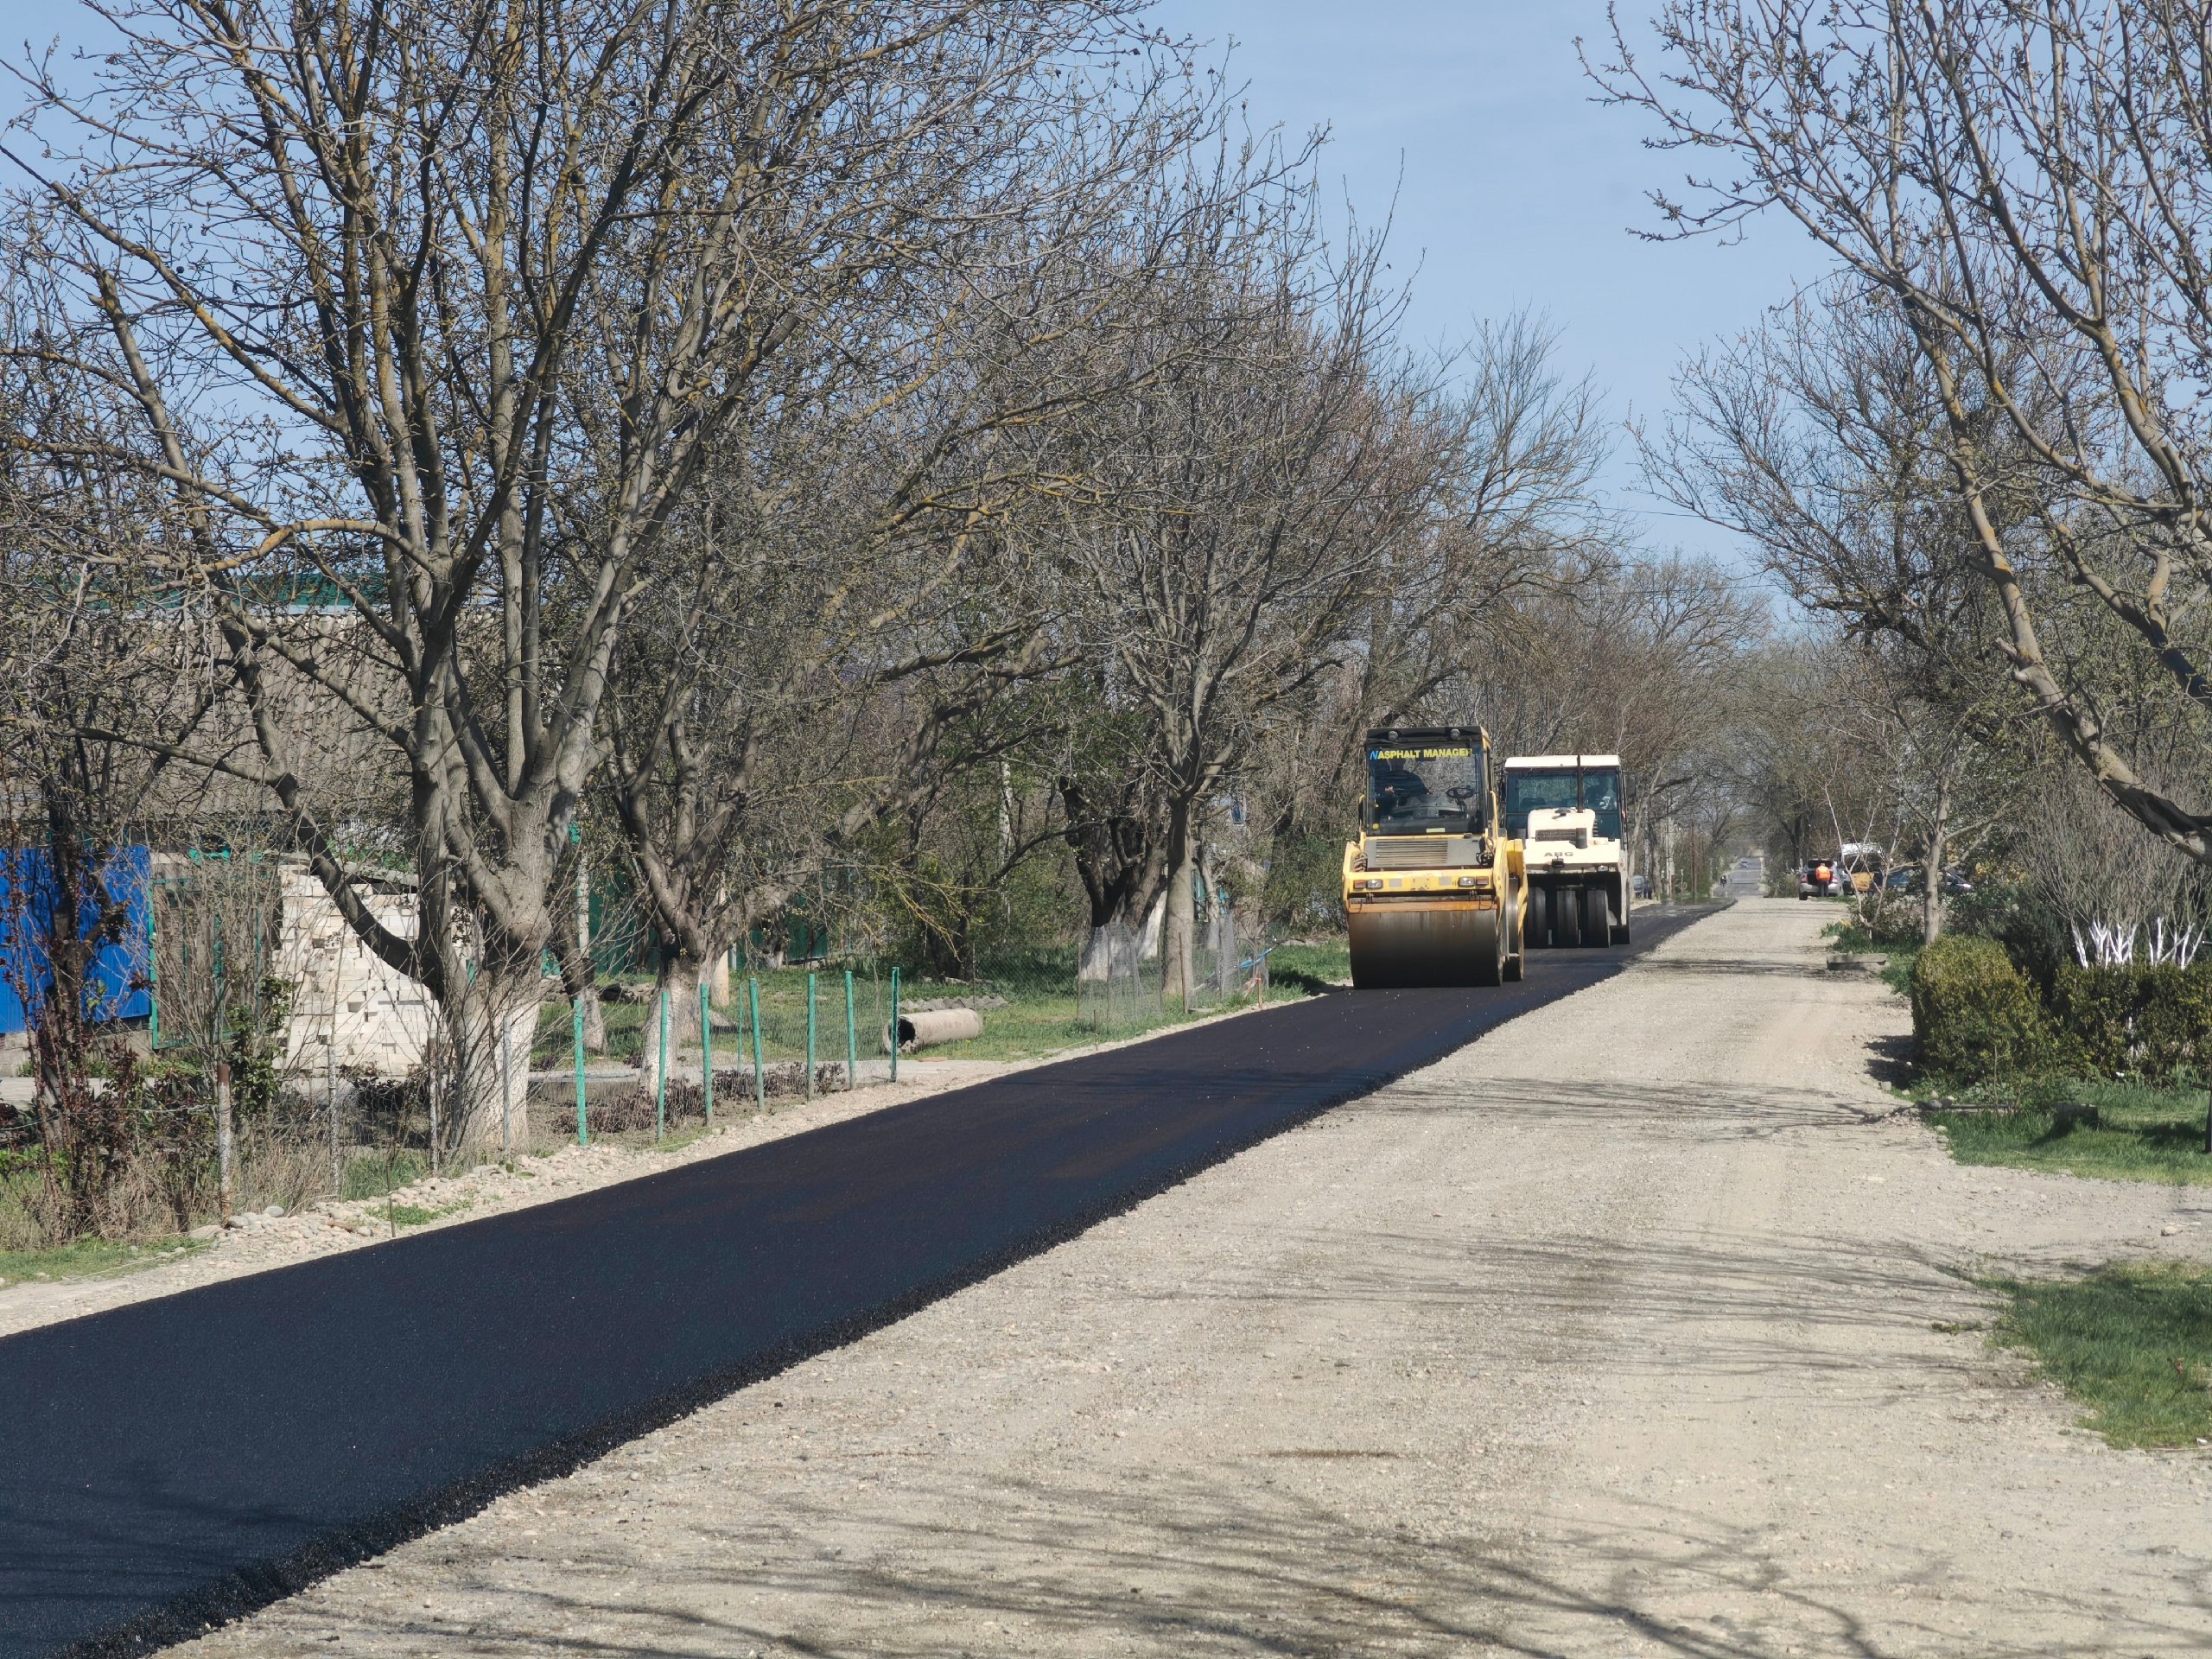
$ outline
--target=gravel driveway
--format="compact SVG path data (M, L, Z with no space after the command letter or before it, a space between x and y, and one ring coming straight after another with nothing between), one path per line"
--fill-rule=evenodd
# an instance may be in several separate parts
M1904 1009L1878 982L1824 970L1820 906L1752 899L1698 925L1614 980L1516 1020L1424 1072L1267 1144L995 1279L180 1650L198 1654L995 1655L2171 1655L2212 1648L2212 1459L2109 1451L1978 1336L1934 1328L1987 1317L1966 1273L2207 1249L2212 1192L1957 1167L1869 1073L1904 1028Z

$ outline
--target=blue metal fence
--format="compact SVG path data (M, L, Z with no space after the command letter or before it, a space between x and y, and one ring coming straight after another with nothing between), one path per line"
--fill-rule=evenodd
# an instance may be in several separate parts
M50 989L53 976L43 944L65 899L48 855L39 849L0 855L0 1033L16 1033L28 1028L24 991L36 1002ZM149 919L149 850L143 846L118 849L100 866L99 877L111 899L122 901L126 910L122 938L101 947L95 957L87 989L88 1014L100 1021L147 1018L152 1009ZM97 924L99 906L89 900L80 906L78 926L87 931Z

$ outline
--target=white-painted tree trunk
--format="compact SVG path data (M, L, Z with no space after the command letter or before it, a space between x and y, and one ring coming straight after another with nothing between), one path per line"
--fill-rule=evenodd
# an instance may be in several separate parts
M1170 1007L1188 1009L1192 991L1192 959L1195 929L1192 862L1186 857L1177 861L1171 874L1166 893L1162 943L1162 997Z
M657 981L652 1000L647 1003L640 1054L639 1081L641 1089L655 1090L665 1059L661 1052L661 994L668 996L667 1043L670 1055L688 1048L696 1049L700 1038L698 994L700 974L697 966L677 959L664 961ZM680 1079L687 1074L681 1065L671 1071L671 1079Z
M460 1159L476 1160L507 1149L518 1151L528 1147L530 1137L528 1083L531 1045L537 1030L543 995L539 976L533 974L503 982L484 981L474 986L461 1011L449 1096L452 1121L446 1139Z
M1166 899L1164 893L1154 899L1146 916L1138 942L1138 957L1141 961L1156 961L1160 952L1163 920Z
M1112 978L1114 926L1110 924L1104 927L1093 928L1084 941L1079 956L1077 976L1077 982L1103 982Z

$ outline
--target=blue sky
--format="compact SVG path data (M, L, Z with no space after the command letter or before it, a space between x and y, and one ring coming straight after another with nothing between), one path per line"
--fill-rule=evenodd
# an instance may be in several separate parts
M1663 419L1676 363L1701 343L1738 332L1822 268L1802 232L1782 221L1756 225L1744 242L1654 245L1634 238L1628 227L1653 222L1643 193L1679 179L1678 162L1641 147L1649 124L1632 112L1599 107L1575 59L1575 36L1605 41L1605 0L1159 0L1157 24L1228 48L1232 80L1244 82L1251 123L1297 136L1327 127L1321 178L1371 222L1395 206L1393 245L1401 272L1420 264L1408 325L1421 340L1462 340L1479 321L1526 308L1544 314L1559 330L1561 367L1595 375L1616 429L1630 418ZM1624 435L1603 482L1617 505L1637 518L1649 543L1733 556L1721 533L1669 513L1636 490L1631 449ZM88 39L83 16L67 0L0 0L0 39L12 55L25 38ZM1624 16L1640 19L1652 0L1621 0Z
M1477 321L1525 308L1545 314L1559 330L1561 366L1594 373L1616 428L1632 416L1663 419L1676 363L1700 343L1736 333L1823 269L1815 250L1792 224L1756 224L1742 243L1648 244L1628 231L1654 222L1643 193L1680 179L1680 160L1641 147L1650 124L1634 112L1596 105L1574 54L1577 34L1589 37L1595 59L1607 39L1604 0L1163 0L1154 16L1173 32L1235 45L1230 79L1245 83L1251 121L1298 135L1327 126L1321 177L1371 220L1396 203L1393 235L1401 271L1420 257L1410 326L1421 340L1463 339ZM1618 505L1638 517L1648 541L1732 557L1728 537L1673 514L1635 490L1631 449L1624 437L1605 481ZM1646 15L1637 0L1621 0L1625 20Z

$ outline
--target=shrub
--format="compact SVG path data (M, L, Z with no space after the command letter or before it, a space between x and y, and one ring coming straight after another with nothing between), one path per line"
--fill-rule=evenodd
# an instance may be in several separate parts
M1912 969L1910 995L1915 1036L1923 1067L1961 1084L2015 1077L2041 1070L2050 1061L2051 1037L2033 988L1999 944L1988 939L1956 936L1942 938L1918 954Z
M1953 898L1948 908L1948 931L1990 938L2000 944L2014 963L2043 994L2048 995L2060 967L2072 960L2065 921L2025 883L1994 876L1980 880L1973 892Z
M1918 948L1923 938L1923 913L1922 902L1918 896L1883 888L1859 899L1853 906L1853 921L1847 926L1863 937L1867 944L1877 950L1904 950Z
M2162 1085L2204 1074L2212 1027L2212 965L2184 970L2171 966L2082 967L2068 964L2058 969L2048 1002L2051 1018L2078 1052L2082 1067L2094 1075Z

